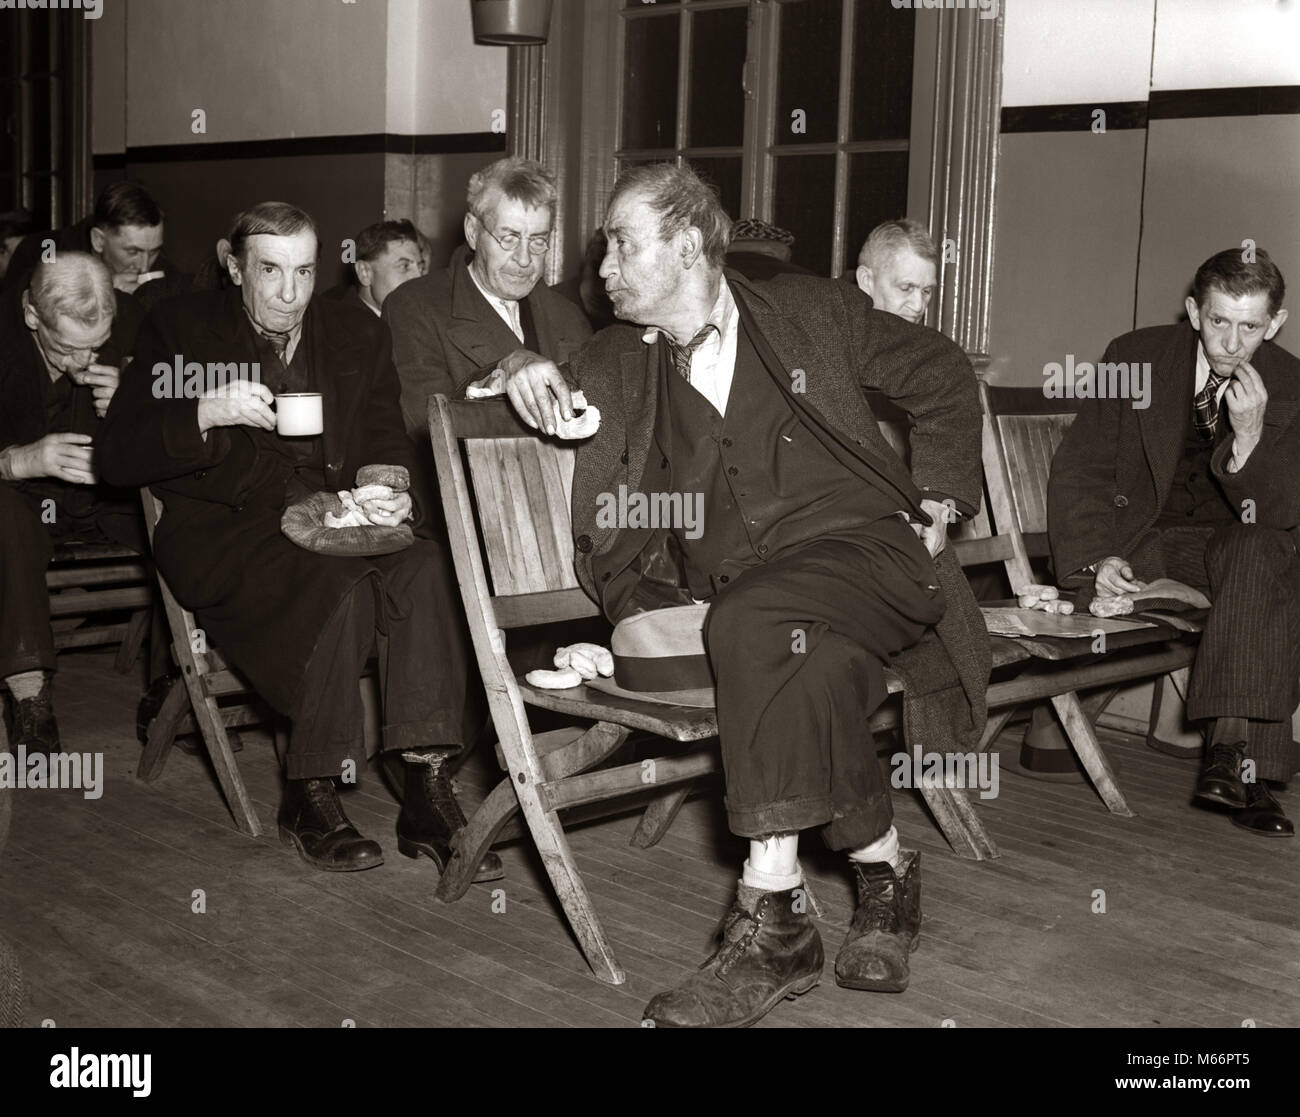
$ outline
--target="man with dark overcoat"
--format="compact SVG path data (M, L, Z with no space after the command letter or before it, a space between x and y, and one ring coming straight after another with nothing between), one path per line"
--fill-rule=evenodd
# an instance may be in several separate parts
M522 350L501 361L505 391L525 422L550 432L572 415L571 388L580 388L602 417L597 433L578 447L571 500L577 576L610 621L669 605L709 601L703 637L714 674L729 826L749 842L749 854L716 952L695 975L649 1002L645 1018L659 1026L745 1025L820 981L824 957L797 861L799 831L819 827L831 848L846 851L856 875L859 905L835 963L836 981L850 988L898 992L906 987L920 923L920 854L900 848L889 795L866 722L886 696L885 665L918 653L908 678L926 682L906 711L909 730L933 749L971 747L982 729L989 662L987 635L968 587L945 541L945 520L975 513L980 498L979 417L974 376L965 355L944 336L871 309L865 295L837 281L788 274L753 282L724 267L730 221L713 193L690 169L662 163L626 170L614 187L604 223L609 245L600 273L622 324L601 331L568 365L568 380L554 364ZM597 514L624 485L627 492L702 494L703 526L612 524ZM884 439L863 390L879 389L911 414L913 476Z
M1272 340L1286 320L1284 279L1266 251L1226 249L1201 264L1186 302L1187 323L1139 329L1112 341L1094 375L1107 396L1085 400L1053 461L1048 493L1049 531L1057 575L1063 584L1085 586L1100 600L1135 594L1156 578L1169 578L1190 603L1212 604L1191 678L1187 707L1188 718L1207 723L1206 759L1195 790L1198 799L1230 808L1234 825L1264 836L1292 836L1295 828L1267 784L1287 782L1292 771L1291 721L1300 675L1300 565L1295 544L1300 518L1300 423L1300 361ZM1111 392L1111 385L1137 386L1137 391Z
M269 705L292 719L279 821L280 836L314 867L332 871L367 869L383 862L379 844L361 836L342 811L335 784L365 762L359 680L369 657L377 653L383 712L383 748L407 758L403 806L397 825L400 851L412 857L423 851L444 868L453 832L464 823L444 763L466 742L466 651L444 549L431 539L375 558L316 553L292 542L280 529L284 508L316 492L350 489L363 466L411 466L410 442L403 429L388 329L370 310L313 298L319 240L311 217L289 204L264 202L237 217L230 238L230 289L186 294L158 305L140 330L133 363L103 427L99 459L105 476L120 485L149 485L165 507L154 537L155 559L181 604L194 611L207 638L248 678ZM323 434L293 438L277 435L273 397L287 393L321 393ZM422 514L407 491L361 505L373 525L393 527ZM171 371L177 363L221 376L201 393L176 392ZM489 853L478 879L502 875L498 858Z

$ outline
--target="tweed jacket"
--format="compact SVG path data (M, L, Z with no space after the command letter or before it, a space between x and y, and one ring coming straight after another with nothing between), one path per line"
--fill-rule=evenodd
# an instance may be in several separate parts
M788 274L753 282L728 269L726 279L790 378L776 377L791 405L827 449L853 472L896 499L898 508L927 523L921 499L950 500L961 513L974 514L981 498L980 419L973 371L963 352L943 335L873 309L869 299L854 287L831 280ZM690 600L665 529L597 526L602 493L657 491L669 465L654 448L659 360L657 345L645 344L641 327L617 325L602 332L572 358L570 376L603 415L598 433L578 446L572 492L575 567L580 583L613 623L636 610ZM968 585L949 549L935 563L949 608L937 628L938 642L929 637L897 661L900 671L913 664L911 697L948 687L956 701L928 707L960 742L982 731L990 656L986 630ZM880 432L863 390L879 389L911 416L911 475ZM915 730L924 711L914 703L907 717Z

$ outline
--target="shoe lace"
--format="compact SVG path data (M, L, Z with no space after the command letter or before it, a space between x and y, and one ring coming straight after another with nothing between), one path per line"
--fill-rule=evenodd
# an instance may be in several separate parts
M1211 745L1209 758L1210 766L1216 766L1221 765L1235 772L1239 770L1242 758L1241 746L1219 742Z
M467 821L456 795L452 779L447 774L443 767L439 766L430 771L428 781L431 803L455 829L463 828Z
M718 961L718 972L723 975L738 961L748 949L761 927L761 920L737 902L730 910L723 923L721 941L712 961Z
M308 799L331 830L351 824L343 812L335 789L328 780L320 779L306 780L305 792Z
M898 886L895 881L882 885L876 884L866 889L854 922L866 929L892 930L895 920L895 891Z

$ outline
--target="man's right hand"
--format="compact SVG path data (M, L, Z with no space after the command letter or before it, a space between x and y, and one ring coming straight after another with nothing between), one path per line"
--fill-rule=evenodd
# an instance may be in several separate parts
M246 425L274 431L276 424L275 413L270 409L275 395L263 384L240 380L235 380L206 392L199 398L197 410L198 429L206 440L207 431L215 427Z
M92 438L88 435L73 433L51 433L34 443L14 448L10 454L10 467L14 481L48 477L78 484L95 484L97 480L92 464Z
M1126 559L1118 556L1110 556L1100 562L1096 571L1094 592L1097 597L1111 597L1139 593L1146 584L1135 580L1132 568Z
M570 388L556 364L540 355L524 349L518 349L498 364L504 377L506 394L522 420L533 429L544 429L548 435L555 435L557 403L561 419L568 420L573 417Z

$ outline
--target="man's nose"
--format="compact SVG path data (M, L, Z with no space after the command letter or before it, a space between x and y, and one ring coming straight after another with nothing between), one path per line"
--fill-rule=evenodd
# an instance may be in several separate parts
M1236 327L1232 327L1226 334L1224 343L1225 351L1229 354L1234 354L1240 350L1241 346L1241 340Z
M530 249L528 240L521 237L519 241L511 255L515 262L522 268L526 268L530 266L532 262L532 254Z
M286 303L293 303L296 299L298 292L297 277L292 274L287 274L282 281L280 296L282 301Z
M600 278L607 280L611 278L617 273L617 269L612 251L607 251L600 264L597 273Z

